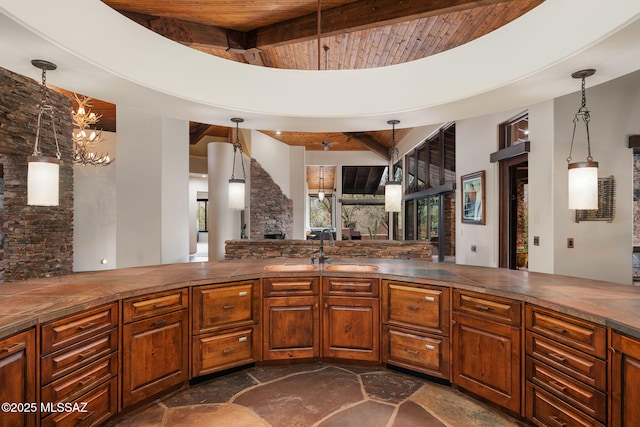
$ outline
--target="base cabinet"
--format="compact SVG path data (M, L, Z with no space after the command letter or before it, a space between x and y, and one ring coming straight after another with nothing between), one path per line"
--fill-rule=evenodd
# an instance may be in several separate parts
M34 329L0 340L0 403L11 403L20 404L36 402L36 349L35 332ZM15 427L36 426L37 408L29 408L34 410L13 412L3 411L0 415L0 427Z
M453 295L453 383L471 392L519 415L521 408L521 307L519 302L507 299L454 290Z
M123 309L124 324L123 329L123 361L122 398L124 408L157 395L188 380L188 354L189 350L188 331L188 291L185 289L166 293L150 295L123 301ZM157 312L165 313L156 316ZM130 319L142 319L135 321Z
M611 335L610 360L611 369L610 408L610 426L622 426L626 427L637 426L640 421L640 340L632 338L612 331Z
M290 297L280 297L268 298L264 299L263 334L263 360L280 360L306 358L316 358L320 356L320 323L319 300L318 296L294 296Z

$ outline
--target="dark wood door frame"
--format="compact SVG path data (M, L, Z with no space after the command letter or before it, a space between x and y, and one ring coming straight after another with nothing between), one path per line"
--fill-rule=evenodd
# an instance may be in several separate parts
M511 168L516 165L528 161L528 152L514 157L504 159L499 162L499 258L499 267L504 268L510 268L515 266L515 253L512 254L510 250L510 241L512 221L515 220L511 211L511 195L513 186Z

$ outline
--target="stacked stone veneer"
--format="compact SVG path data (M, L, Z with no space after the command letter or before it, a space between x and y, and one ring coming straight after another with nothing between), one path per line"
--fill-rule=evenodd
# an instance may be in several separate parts
M71 273L73 260L73 193L72 142L71 138L72 128L71 118L72 100L50 89L50 97L55 110L58 139L63 161L60 167L60 205L56 207L27 206L27 156L32 154L37 124L37 104L42 97L39 82L0 68L0 165L2 169L3 192L0 210L1 225L0 254L1 282ZM55 146L50 121L46 118L40 142L43 155L55 157ZM46 75L50 79L55 70Z
M357 258L364 259L371 258L419 260L432 261L432 247L429 242L417 241L370 240L364 241L340 240L334 242L334 246L330 246L326 241L324 245L325 253L330 255L334 258ZM283 257L290 258L309 258L313 252L317 251L319 247L319 240L244 240L231 240L225 242L225 259L250 259Z
M250 170L251 176L250 215L250 239L263 239L265 234L283 234L291 238L293 231L293 201L285 196L279 186L255 159L251 159L251 166Z

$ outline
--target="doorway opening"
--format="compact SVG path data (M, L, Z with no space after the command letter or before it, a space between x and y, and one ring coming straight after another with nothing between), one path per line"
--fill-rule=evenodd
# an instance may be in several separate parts
M500 162L501 175L500 180L500 267L512 269L528 270L528 167L527 154L511 159Z

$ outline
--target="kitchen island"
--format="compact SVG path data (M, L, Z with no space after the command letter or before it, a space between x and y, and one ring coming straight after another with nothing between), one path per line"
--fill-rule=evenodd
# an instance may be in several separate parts
M481 267L392 259L339 259L330 264L310 266L308 258L265 259L164 265L122 269L0 284L0 353L1 367L15 384L2 390L7 402L87 402L93 408L90 414L46 412L1 414L0 425L56 425L62 417L87 417L81 424L104 423L107 419L185 385L193 378L253 363L279 363L307 359L339 360L396 366L442 379L515 415L545 426L560 422L580 422L586 425L630 425L637 415L640 384L640 288L562 276Z

